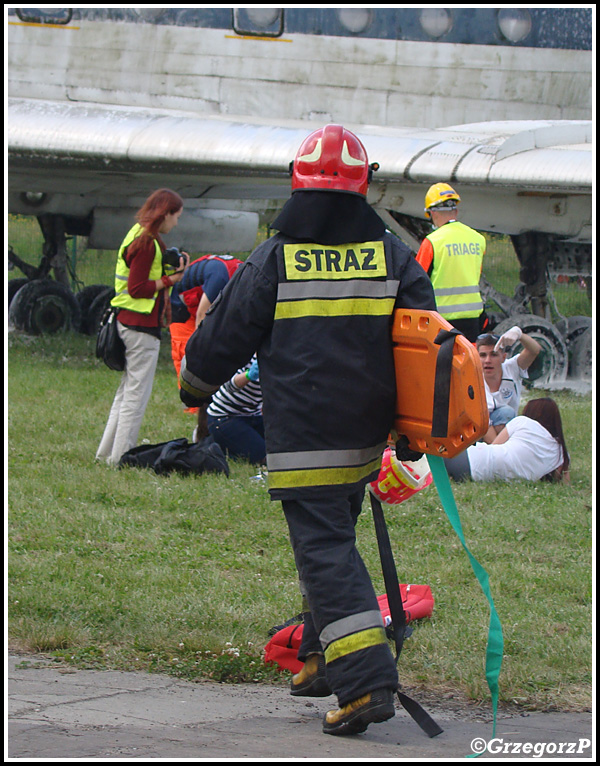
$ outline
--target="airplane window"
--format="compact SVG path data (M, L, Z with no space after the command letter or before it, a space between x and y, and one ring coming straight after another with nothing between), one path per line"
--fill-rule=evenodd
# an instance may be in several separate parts
M342 26L348 31L356 34L365 31L370 25L373 19L373 15L371 10L363 8L346 8L335 11Z
M236 34L275 36L281 35L283 31L283 9L279 8L263 7L243 8L234 9L234 16L233 27Z
M527 9L501 9L498 13L498 24L501 32L504 37L511 42L515 43L521 41L530 33L532 25L531 15Z
M420 22L423 29L430 37L437 38L441 37L447 33L452 28L452 17L449 10L442 8L430 8L421 10L420 18Z
M270 26L278 20L280 13L280 9L274 8L247 8L248 19L258 28L266 28Z
M69 23L72 17L72 9L66 8L18 8L16 12L19 19L23 22L30 23L65 24Z

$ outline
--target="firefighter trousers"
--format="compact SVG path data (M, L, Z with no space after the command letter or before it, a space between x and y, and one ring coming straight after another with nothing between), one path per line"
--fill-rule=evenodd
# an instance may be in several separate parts
M302 661L311 653L325 653L327 680L341 707L372 690L380 688L396 689L398 685L396 665L386 638L382 617L369 574L356 547L355 525L361 510L364 493L363 489L350 495L342 495L332 498L283 500L282 505L288 525L302 592L310 611L305 616L302 644L298 656Z

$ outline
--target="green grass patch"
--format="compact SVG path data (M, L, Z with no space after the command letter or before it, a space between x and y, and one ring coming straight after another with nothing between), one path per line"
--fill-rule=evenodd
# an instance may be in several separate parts
M116 251L89 249L87 237L75 236L67 238L67 252L72 276L72 286L75 292L85 286L96 284L113 285ZM510 238L503 235L486 233L487 247L483 268L485 276L497 290L511 297L520 281L520 266ZM31 265L38 265L42 253L43 237L36 219L31 216L8 215L8 242L18 256ZM591 291L587 289L585 280L572 278L562 282L552 281L551 287L558 311L565 316L592 316ZM261 225L258 231L255 246L269 237L268 227ZM18 268L8 272L8 279L24 277ZM244 261L250 253L231 253ZM191 261L206 253L190 253ZM499 308L492 302L487 308L496 312Z
M72 333L32 338L12 331L8 337L8 636L11 649L43 653L77 666L166 672L186 679L287 683L287 674L265 667L261 655L271 627L298 613L300 606L294 562L280 505L269 500L265 487L250 480L257 470L245 462L231 462L231 476L160 476L142 469L113 470L93 461L120 376L94 358L94 339ZM527 482L453 485L468 547L489 573L493 597L504 629L505 655L500 681L501 702L531 709L585 709L591 704L592 508L591 397L553 391L562 413L572 461L572 481L569 487ZM401 582L430 584L436 602L432 618L416 622L413 635L405 644L399 664L402 685L454 693L475 701L490 699L483 669L490 611L464 552L443 511L435 488L431 487L386 513ZM168 341L164 339L151 400L139 436L150 444L191 435L195 419L180 406ZM358 524L359 547L379 593L385 592L368 502Z

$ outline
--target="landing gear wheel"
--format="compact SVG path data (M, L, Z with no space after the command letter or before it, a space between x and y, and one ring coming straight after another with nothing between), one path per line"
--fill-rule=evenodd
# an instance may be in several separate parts
M592 327L590 326L580 334L575 344L571 361L571 375L573 379L591 381L592 377L592 356L593 352L592 348L593 334Z
M87 320L88 334L93 336L97 335L101 320L112 299L115 294L114 288L110 287L105 287L92 302L88 311Z
M577 378L581 376L581 371L575 373L573 365L574 352L579 340L586 330L592 326L592 318L587 316L576 316L567 318L556 323L556 327L561 332L566 343L569 356L569 377Z
M111 289L106 284L95 284L84 287L79 293L76 294L76 298L79 304L81 312L81 332L85 334L94 335L96 331L90 330L89 319L89 312L94 300L101 294L105 293Z
M29 278L15 278L8 281L7 287L8 307L11 304L13 299L16 294L23 286L29 282Z
M34 335L64 332L71 329L78 330L80 325L81 312L74 294L64 284L51 280L32 280L19 289L15 295L10 305L8 317L9 323L17 329Z
M529 382L542 386L548 383L562 382L566 380L568 369L568 354L566 342L557 327L547 320L537 315L519 314L502 321L494 329L494 334L501 335L515 325L519 326L525 333L537 341L540 345L542 350L528 370ZM518 355L523 347L518 342L512 349L511 356Z

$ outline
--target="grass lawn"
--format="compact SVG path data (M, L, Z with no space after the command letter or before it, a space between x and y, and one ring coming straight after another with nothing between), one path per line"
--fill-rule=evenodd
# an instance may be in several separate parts
M271 627L298 613L300 606L294 562L280 505L270 501L264 485L251 480L257 469L243 462L231 462L231 476L158 476L144 469L113 470L93 461L119 378L94 358L94 339L76 334L33 338L11 331L7 341L8 399L6 430L8 441L7 599L9 648L42 653L79 667L157 670L190 679L287 683L288 674L264 666L261 655ZM526 482L453 485L467 544L488 574L504 633L505 653L500 680L500 702L530 709L582 710L591 706L592 630L592 398L564 392L552 392L560 407L572 461L570 486ZM432 617L415 623L413 636L406 642L399 663L402 686L455 695L474 702L490 700L483 668L490 611L466 556L443 511L433 485L386 514L401 582L430 584L436 602ZM139 438L154 443L185 436L190 439L195 420L180 405L168 341L165 337L151 399ZM367 502L358 524L359 547L380 594L384 590L371 514ZM534 390L527 397L545 395Z

